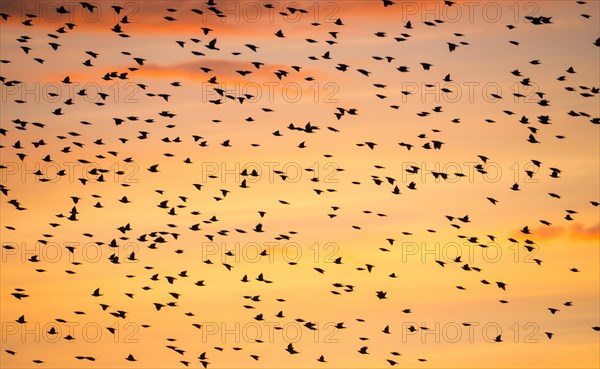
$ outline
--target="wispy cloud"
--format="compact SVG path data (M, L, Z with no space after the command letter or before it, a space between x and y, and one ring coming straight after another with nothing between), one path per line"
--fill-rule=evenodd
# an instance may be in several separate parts
M587 226L581 223L575 223L569 226L541 226L530 229L532 234L536 240L542 240L565 239L577 241L596 241L600 240L600 223L592 226ZM519 231L515 231L511 236L516 237L522 235Z

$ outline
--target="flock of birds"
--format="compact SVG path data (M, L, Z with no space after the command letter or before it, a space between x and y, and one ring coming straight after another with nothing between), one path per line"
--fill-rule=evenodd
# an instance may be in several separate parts
M0 129L2 161L0 172L9 170L8 161L27 162L39 156L45 164L75 157L81 165L118 157L125 164L140 162L136 157L125 157L115 149L99 152L106 145L118 145L112 142L117 137L120 145L125 146L136 140L149 140L149 145L157 150L164 145L191 142L202 150L210 150L213 146L233 147L233 140L227 138L221 142L213 142L198 134L182 137L164 137L160 141L154 140L152 128L141 130L132 137L122 134L122 128L142 124L152 127L167 121L166 127L176 131L177 112L159 109L156 117L144 118L116 110L128 106L111 104L112 91L104 90L96 94L101 98L93 103L100 109L115 107L110 127L103 128L106 137L86 141L86 136L73 129L73 125L92 126L96 107L87 108L90 118L74 124L70 115L70 106L81 103L88 92L81 88L74 96L59 102L47 113L63 119L61 125L51 127L53 131L65 131L54 137L48 131L48 124L21 116L9 116L7 109L11 102L3 101L2 125ZM144 262L145 252L117 253L124 243L133 240L153 251L168 244L181 245L180 240L196 240L199 233L204 241L220 241L231 235L255 234L266 239L281 241L294 240L299 231L274 232L270 224L270 213L261 208L255 209L253 223L246 228L227 228L216 231L206 231L214 225L228 222L218 214L220 202L233 194L251 190L253 186L251 179L259 175L256 170L244 170L239 173L242 179L239 183L222 182L225 187L212 196L215 201L204 211L192 211L188 214L203 219L192 224L170 223L157 226L156 230L141 234L134 232L138 225L135 220L123 225L114 225L115 235L113 239L101 239L91 230L84 232L83 237L112 252L107 258L111 264L122 264L128 261ZM100 167L92 169L75 180L81 193L57 193L52 196L65 197L71 202L70 209L61 212L48 222L49 226L60 231L60 227L77 229L77 222L104 207L117 213L138 196L136 183L115 183L108 178L113 175L120 177L127 175L125 171ZM29 68L43 68L47 60L60 58L64 48L62 40L84 28L84 24L62 23L42 40L32 36L30 30L42 27L37 14L27 13L19 20L19 14L0 13L2 28L9 27L19 30L21 34L16 40L22 53L28 60L21 62ZM218 27L214 30L198 21L198 33L187 40L175 39L169 53L181 52L190 54L197 58L197 76L210 85L215 97L205 103L228 106L232 102L243 106L256 97L246 93L235 93L222 88L220 75L202 62L209 52L212 58L223 52ZM312 61L331 61L331 73L356 73L369 78L373 72L343 60L334 61L336 44L343 43L346 24L341 16L330 24L310 23L306 27L323 28L322 39L307 38L306 50L310 50L311 45L324 43L331 49L319 56L309 55L307 60L298 60L297 64L286 66L273 66L271 71L273 80L283 81L301 75L308 82L318 78L310 75ZM99 73L94 70L98 58L110 58L93 50L94 45L88 45L86 50L68 50L79 54L81 64L102 82L127 80L135 82L148 99L148 110L170 103L177 98L177 90L183 86L179 81L170 82L172 89L168 91L154 91L151 83L141 81L136 74L153 62L150 56L139 56L135 50L119 52L130 59L132 65L126 69ZM18 228L13 222L37 232L48 224L33 224L28 220L38 209L42 215L47 212L43 200L35 203L18 198L21 191L19 183L4 182L0 186L4 203L10 204L14 209L3 208L11 215L2 217L3 239L7 241ZM131 299L152 289L147 283L165 284L172 289L167 300L152 302L153 309L162 314L169 314L168 308L176 306L183 292L176 289L180 280L201 275L201 270L188 270L188 261L183 256L180 260L183 270L176 275L163 275L159 265L145 267L149 275L142 283L140 292L125 294ZM183 366L219 366L210 358L213 353L224 350L249 351L247 359L270 365L269 358L252 352L252 347L219 346L194 352L201 345L191 342L177 342L176 338L168 337L165 347L181 355L177 361ZM80 1L80 9L70 6L58 5L55 9L58 20L76 10L94 14L101 7L119 20L103 30L116 46L121 38L136 37L136 27L139 23L131 24L122 6ZM183 193L168 199L169 190L155 190L162 198L156 205L157 211L176 217L185 212L197 193L206 193L207 183L187 183L190 193ZM244 289L243 308L251 310L260 309L261 296L253 293L246 283L257 282L265 284L266 289L283 279L294 278L294 262L290 262L289 274L270 276L267 272L254 275L238 275L238 288ZM181 9L169 6L161 16L165 29L178 20L178 14L190 12L198 16L213 18L227 18L216 0L210 0L200 6L187 9L190 4L174 2L173 6L182 5ZM264 138L264 144L253 143L249 149L263 146L286 135L286 130L298 132L307 138L292 146L291 151L302 149L311 150L309 136L319 134L323 127L311 122L299 124L287 123ZM98 313L109 314L118 319L128 320L136 313L108 303L111 286L90 286L88 295L79 298L97 302ZM371 175L369 185L356 180L350 183L356 186L375 185L392 198L418 190L420 185L414 181L404 185L397 177L389 175ZM522 140L539 146L538 134L547 125L552 124L550 115L541 115L535 118L506 110L505 115L528 128ZM431 137L442 131L433 129L431 134L422 133L413 141L405 140L397 144L404 155L420 150L444 150L447 143ZM400 24L401 34L393 39L396 43L415 42L427 29L443 26L443 20L419 22L414 20ZM361 107L342 106L331 109L329 131L338 134L344 130L343 123L361 114ZM0 79L4 89L19 87L24 82L11 77L11 63L22 56L3 52L0 61L2 68ZM530 160L534 167L525 171L527 179L545 174L554 179L561 179L562 169L547 165L541 157ZM23 353L11 348L11 341L3 343L2 366L10 367L12 358L29 354L32 363L53 365L51 358L36 357L33 352ZM294 343L285 342L271 349L285 351L291 356L313 354L315 366L332 361L322 354L307 352ZM53 264L45 264L39 255L32 255L21 268L34 268L39 275L39 285L44 285L45 275L55 272ZM33 298L26 289L16 286L10 295L3 289L2 304L22 304ZM111 203L98 193L86 195L91 183L97 188L122 186L124 193ZM234 71L243 79L250 81L254 73L269 68L269 61L249 61L246 68ZM282 18L312 11L301 7L284 7L264 1L263 7L276 10L276 15ZM323 283L324 290L338 298L363 287L344 283L333 283L335 289L331 290L331 283ZM468 264L459 257L451 261L435 260L434 267L447 268L455 265L465 271L484 272L482 268ZM552 27L555 19L545 16L526 16L520 27ZM243 44L233 55L260 59L261 52L260 42ZM461 48L470 46L465 34L453 33L454 40L443 45L444 52L455 53ZM569 93L578 93L582 99L598 99L599 86L565 87ZM374 264L345 261L343 248L332 264L352 263L358 272L374 273L378 270ZM458 234L459 239L483 247L501 237L493 235L482 236ZM564 113L587 124L600 125L600 118L589 112L571 110ZM532 235L533 226L520 227L525 250L532 253L538 246ZM460 232L471 220L469 215L445 215L450 226ZM160 161L139 169L152 178L159 177L170 163ZM401 65L396 68L400 75L411 72L414 67L427 72L444 63L424 62L417 67ZM381 240L387 245L374 252L392 253L400 240L397 236L381 235ZM42 168L34 172L37 191L43 197L45 182L53 182ZM145 348L122 357L123 364L140 360L155 348ZM521 86L531 86L534 81L518 69L508 71ZM343 217L344 208L332 203L327 214L314 214L332 220L338 216ZM101 366L104 359L77 352L74 356L74 366L81 361L95 362ZM391 366L400 365L400 352L394 351L381 358L380 362ZM376 101L388 99L388 84L374 83ZM568 80L569 76L577 73L577 67L570 66L557 72L557 84ZM283 296L277 299L282 309L274 316L278 319L284 319L287 300L295 291L287 291L289 296ZM370 347L364 344L370 337L361 337L355 352L361 355L371 355ZM327 202L326 194L337 191L334 185L324 189L313 189L319 201ZM466 174L430 171L435 179L447 180ZM485 174L489 156L477 155L478 164L475 168L478 173ZM272 30L270 37L283 43L287 37L286 28ZM509 288L507 282L483 279L480 283L494 286L503 291ZM182 162L188 166L203 159L201 153L190 153ZM384 300L389 297L386 287L371 292L373 300ZM382 9L393 11L400 1L383 0L377 2ZM550 106L548 94L537 91L537 104L542 107ZM316 266L314 270L315 278L335 272L327 266ZM376 150L379 144L370 140L353 144L367 150ZM220 281L198 280L193 294L202 294L202 287ZM45 245L52 241L54 234L43 231L37 242ZM32 318L26 313L11 319L19 325L26 325ZM442 112L442 107L438 106L431 110L417 113L419 119ZM579 210L565 209L563 222L573 221ZM501 206L502 200L491 194L484 200L489 202L488 206ZM295 320L308 330L318 329L311 321L300 318ZM274 169L275 178L285 184L289 174ZM374 60L392 64L396 56L373 56ZM42 113L26 97L14 99L14 104L32 104L37 113ZM266 318L266 313L259 312L247 317L250 321L260 321ZM77 266L85 269L85 263L73 262L74 268L66 271L69 276L76 275ZM59 83L71 86L77 78L67 74ZM230 273L237 273L235 263L223 261L223 266ZM592 50L600 46L599 39L582 42ZM414 175L426 169L412 165L405 172ZM258 124L259 117L248 116L242 124ZM294 203L281 198L278 205L294 207ZM591 321L587 330L600 331L598 324ZM56 175L61 178L70 175L66 169L60 169ZM599 207L598 199L590 199L586 206ZM3 243L3 252L10 252L16 246ZM559 314L560 308L549 306L548 314ZM185 255L187 246L180 246L174 253ZM65 250L74 254L78 246L66 245ZM588 14L581 14L583 23L595 18ZM553 339L557 332L545 331L546 339ZM522 184L515 183L509 189L520 192ZM388 34L382 31L371 36L384 39ZM207 268L217 263L207 258L203 262ZM440 82L452 82L452 74L447 74ZM458 6L452 1L443 1L443 7ZM320 185L321 179L316 174L310 181ZM2 35L3 49L11 42ZM549 220L541 219L540 223L545 226L553 225ZM580 269L575 265L567 272L580 273ZM230 251L224 252L224 260L235 255ZM532 65L542 64L540 60L524 61ZM388 324L382 331L386 335L392 333ZM401 109L400 105L392 104L390 112ZM428 328L409 326L411 332ZM451 124L461 124L461 118L453 118ZM504 342L501 334L493 340L497 343ZM585 7L586 1L577 1L575 6ZM513 96L518 99L526 97L516 91ZM364 211L383 217L388 215L372 211ZM260 112L269 113L272 109L264 106ZM564 308L572 307L575 302L567 301ZM65 336L65 340L78 340L79 337ZM427 357L417 357L418 362L427 362ZM94 312L75 311L76 316ZM562 198L560 194L550 193L551 198ZM219 310L220 306L205 306L204 308ZM343 330L345 322L339 322L336 327ZM269 256L266 249L260 253L261 257ZM543 261L535 257L534 262L541 266ZM25 137L39 137L27 143ZM107 216L103 221L111 225L111 218ZM502 298L500 304L509 304L509 300ZM194 323L195 328L202 330L202 324ZM138 278L132 274L126 274L127 279ZM403 313L419 313L406 308ZM512 44L518 46L520 41L508 40ZM401 234L408 237L413 232L405 231ZM398 278L397 273L391 273L389 278ZM116 334L115 329L108 327L110 334ZM567 138L563 135L557 135L559 141ZM323 222L323 232L327 233L327 225ZM519 242L516 238L510 237L509 242ZM53 151L47 147L56 148L60 146L64 148ZM465 286L457 285L456 289L465 290ZM410 95L411 91L402 91L402 95ZM508 30L518 27L509 23ZM361 227L354 224L353 229L359 231ZM325 158L333 158L331 154L323 154ZM375 165L375 169L382 170L383 166ZM501 95L492 95L496 99L502 99ZM212 123L220 123L219 119L212 119ZM48 98L58 97L50 92ZM205 216L207 210L215 215ZM209 176L210 181L220 176ZM446 88L442 93L452 93ZM491 118L486 123L496 123ZM85 158L94 154L95 159ZM364 201L369 202L369 197L365 196ZM341 300L332 300L333 305ZM516 119L512 115L523 115ZM168 158L176 155L167 153ZM57 334L51 330L47 334Z

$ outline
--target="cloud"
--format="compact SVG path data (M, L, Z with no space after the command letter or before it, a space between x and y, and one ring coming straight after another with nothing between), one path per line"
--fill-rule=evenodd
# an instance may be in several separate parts
M596 241L600 240L600 223L594 226L586 227L580 223L575 223L570 228L570 232L568 236L570 239L575 240L592 241Z
M151 63L145 62L142 66L132 63L127 66L122 65L103 68L101 71L96 71L92 74L75 72L65 73L57 73L47 76L46 81L51 82L61 81L67 73L73 82L82 83L98 81L101 76L114 71L120 72L128 72L128 80L139 81L139 77L146 77L171 81L183 80L199 83L206 83L212 76L217 76L217 82L238 83L246 83L278 80L274 73L280 69L288 71L290 80L295 79L299 74L286 65L278 64L266 64L257 69L249 61L216 59L199 59L170 64ZM236 71L252 71L246 78ZM302 76L309 75L310 69L301 70ZM202 72L201 67L212 69L207 73ZM127 67L137 67L137 71L129 71Z
M171 81L182 79L197 83L205 83L215 75L217 78L217 83L236 84L242 84L270 82L279 82L283 83L298 80L298 76L308 76L311 71L302 69L300 73L296 72L286 65L276 64L264 65L257 69L248 61L238 61L218 59L204 59L197 61L191 61L170 65L152 63L143 65L138 71L131 75L162 79L167 79ZM274 73L279 70L284 70L289 72L289 76L280 81ZM244 77L236 71L250 71L252 73ZM212 71L205 73L199 67L210 68Z
M111 7L115 3L101 2L90 2L96 6L93 12L86 10L77 2L69 2L61 4L69 13L59 15L56 11L58 4L54 2L36 2L20 0L8 3L1 10L10 16L8 22L2 22L3 27L24 29L22 22L29 19L34 28L42 28L46 30L55 30L62 27L70 33L89 32L111 32L111 28L119 23L124 33L133 36L174 34L195 35L200 38L204 37L232 35L250 37L272 37L278 26L296 30L300 33L313 22L332 23L338 17L339 6L335 1L323 2L315 2L311 9L307 9L308 13L296 12L292 14L283 6L293 6L293 2L281 4L272 9L265 7L261 1L218 1L215 7L208 6L206 2L181 1L170 3L155 1L130 1L120 4L122 8L118 15ZM67 22L77 25L72 31L64 27ZM202 28L209 28L213 31L208 36L204 35ZM220 18L211 8L225 16ZM27 14L34 14L35 18L29 18ZM127 22L123 23L123 17L127 17ZM281 12L289 14L284 16ZM166 9L176 10L171 12Z
M586 226L581 223L575 223L567 227L561 226L540 226L531 229L532 237L536 240L543 240L566 239L577 241L596 241L600 240L600 223L593 226ZM512 233L512 237L517 237L522 236L522 232L516 231Z

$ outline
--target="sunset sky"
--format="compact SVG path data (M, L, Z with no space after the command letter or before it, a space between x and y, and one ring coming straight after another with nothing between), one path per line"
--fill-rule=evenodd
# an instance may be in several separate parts
M0 307L2 368L177 368L181 367L238 368L596 368L600 367L600 101L600 2L596 1L346 1L162 1L78 2L8 1L0 2L0 216L1 222ZM298 354L285 352L290 343Z

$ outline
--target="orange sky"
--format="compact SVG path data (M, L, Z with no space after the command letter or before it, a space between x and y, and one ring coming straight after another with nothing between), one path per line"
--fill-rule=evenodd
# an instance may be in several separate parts
M97 7L92 14L77 2L62 4L69 14L57 15L57 3L29 1L1 2L0 12L10 17L0 20L1 97L0 172L1 255L0 274L1 366L5 368L166 368L208 365L215 368L386 367L462 368L500 367L593 368L600 367L600 292L599 135L598 128L600 79L598 37L600 6L597 1L489 2L399 1L385 8L382 1L319 1L277 2L216 0L221 19L203 1L89 2ZM534 25L524 17L551 17L551 24ZM444 142L440 150L423 148L434 141ZM299 354L290 355L285 349L291 342ZM126 38L110 30L119 23ZM527 142L532 128L539 143ZM448 174L448 179L435 179L432 172ZM102 79L110 71L126 76ZM110 6L123 6L118 17ZM255 280L261 272L269 284ZM68 219L75 206L77 221ZM28 13L37 15L27 27ZM459 45L450 53L448 43ZM60 44L55 52L48 43Z

